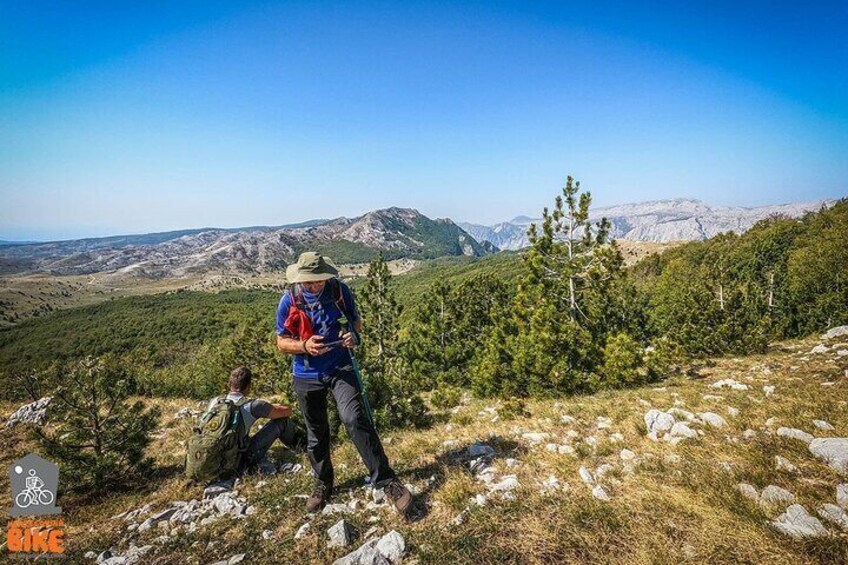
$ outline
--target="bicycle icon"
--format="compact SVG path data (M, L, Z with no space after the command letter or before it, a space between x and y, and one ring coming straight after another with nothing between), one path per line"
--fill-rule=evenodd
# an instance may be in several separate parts
M29 476L25 479L26 489L21 492L16 496L15 501L16 506L23 509L33 505L40 505L47 506L52 504L55 498L54 492L43 488L45 482L36 475L35 469L31 469L27 472Z

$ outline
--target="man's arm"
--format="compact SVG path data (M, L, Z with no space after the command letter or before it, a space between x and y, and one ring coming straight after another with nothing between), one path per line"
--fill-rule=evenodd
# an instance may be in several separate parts
M277 335L277 348L281 353L294 355L299 354L307 354L313 356L318 356L329 350L323 343L324 336L314 335L304 342L287 335Z
M268 416L269 419L274 419L287 418L292 416L292 410L291 406L278 404L274 404Z

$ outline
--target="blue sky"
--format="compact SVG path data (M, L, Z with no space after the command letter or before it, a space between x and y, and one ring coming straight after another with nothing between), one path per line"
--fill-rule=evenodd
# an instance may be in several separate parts
M209 226L277 225L318 217L351 216L390 205L414 207L430 216L489 223L538 212L554 198L567 174L574 174L593 194L596 205L690 196L718 205L754 205L846 196L848 185L848 3L732 2L243 2L0 2L0 239L52 239Z

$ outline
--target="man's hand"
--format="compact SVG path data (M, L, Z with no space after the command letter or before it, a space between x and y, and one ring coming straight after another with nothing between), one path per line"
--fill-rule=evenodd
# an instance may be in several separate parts
M356 341L352 332L346 332L340 336L343 341L342 345L347 348L353 348L357 345Z
M324 337L316 334L310 337L305 343L305 348L307 353L312 356L317 356L321 355L325 353L330 349L323 344Z

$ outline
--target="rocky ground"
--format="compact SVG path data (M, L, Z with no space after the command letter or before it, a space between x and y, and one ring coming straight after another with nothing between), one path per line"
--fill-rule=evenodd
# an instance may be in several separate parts
M774 344L766 355L716 358L653 386L556 400L528 402L525 414L508 413L499 403L470 399L438 416L438 423L428 430L384 433L387 451L399 475L417 493L416 513L409 521L399 516L363 481L364 471L350 442L338 442L334 451L340 490L332 505L316 516L308 516L303 508L312 483L304 459L280 449L272 453L275 474L248 477L233 486L208 490L184 486L180 466L190 422L202 405L194 401L156 400L165 415L152 452L160 467L154 479L138 489L85 498L68 494L59 497L69 529L67 537L73 563L269 563L274 562L409 563L837 563L848 560L848 328L843 335ZM2 424L3 444L16 446L2 455L4 465L33 448L21 426ZM6 404L0 412L7 419L19 406ZM8 501L8 482L4 475L0 495Z

